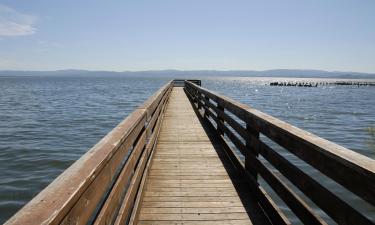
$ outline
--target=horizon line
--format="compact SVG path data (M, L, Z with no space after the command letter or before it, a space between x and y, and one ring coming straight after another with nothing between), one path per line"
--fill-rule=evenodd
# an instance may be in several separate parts
M96 69L98 70L90 69L65 69L43 70L35 69L37 70L25 69L0 69L0 72L54 72L71 71L75 71L98 72L105 72L122 73L131 72L129 73L144 72L159 72L166 71L189 72L195 72L199 71L204 72L211 72L209 71L216 72L258 72L283 71L308 71L315 72L338 73L351 73L364 74L375 75L375 72L363 72L349 71L335 70L313 69L295 69L280 68L276 69L257 70L249 69L227 69L223 70L219 69L187 69L189 70L181 69L160 69L138 70L106 70Z

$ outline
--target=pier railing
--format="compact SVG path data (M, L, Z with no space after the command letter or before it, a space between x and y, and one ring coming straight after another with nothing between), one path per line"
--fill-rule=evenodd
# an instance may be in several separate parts
M358 225L374 223L357 210L349 203L345 201L311 176L302 170L277 150L260 137L266 137L279 147L284 149L328 177L332 181L339 184L368 204L375 206L375 161L336 144L328 141L254 109L250 107L200 87L190 82L185 82L185 90L191 100L201 116L216 134L219 140L226 150L227 154L240 173L245 176L251 190L256 196L260 205L274 224L290 224L276 203L265 190L261 184L264 180L274 192L304 224L327 224L324 220L312 209L310 200L338 224ZM300 197L296 190L303 193L304 197ZM244 162L240 158L240 154L245 158Z
M174 80L173 81L173 85L177 87L184 87L185 83L185 81L193 83L199 86L201 86L201 80L188 80L180 79L176 79Z
M71 166L9 220L5 224L17 224L21 225L30 224L123 224L134 219L134 214L137 208L139 192L142 190L145 174L152 156L166 104L173 86L172 80L164 86L132 113L83 156Z

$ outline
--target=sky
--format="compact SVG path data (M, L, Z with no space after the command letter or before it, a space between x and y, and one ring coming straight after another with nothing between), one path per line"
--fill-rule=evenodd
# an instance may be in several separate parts
M0 70L44 70L77 69L121 71L174 69L185 70L257 70L280 69L318 69L332 71L347 71L375 73L375 0L208 0L86 0L66 0L62 1L40 0L0 0Z

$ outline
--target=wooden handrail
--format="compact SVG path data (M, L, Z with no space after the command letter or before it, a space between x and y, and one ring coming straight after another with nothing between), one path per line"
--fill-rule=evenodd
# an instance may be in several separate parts
M114 223L119 224L127 220L132 212L134 201L148 160L155 145L164 110L174 83L170 81L160 89L141 106L134 111L108 134L71 166L4 224L18 224L22 225L29 224L85 224L89 223L100 224Z
M259 154L275 167L278 171L336 222L340 224L373 224L367 217L356 210L349 204L341 199L313 178L301 170L291 162L261 140L259 134L264 135L316 169L372 205L375 206L375 161L348 149L293 126L287 123L231 99L198 86L190 82L185 82L185 90L197 109L203 109L204 113L199 114L216 132L218 137L228 151L227 152L234 164L247 176L252 189L261 200L262 206L272 215L270 219L277 223L286 223L281 212L267 194L257 182L258 174L268 183L275 192L289 207L304 224L325 224L325 221L316 214L313 209L270 169L264 163L257 158ZM245 163L240 162L233 145L240 151L245 158ZM224 135L224 133L232 143L230 145Z

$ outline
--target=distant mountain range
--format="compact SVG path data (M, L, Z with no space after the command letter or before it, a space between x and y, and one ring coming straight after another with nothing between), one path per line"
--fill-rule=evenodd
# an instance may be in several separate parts
M310 70L279 69L278 69L273 70L256 71L248 70L250 71L240 70L221 71L215 70L191 70L187 71L179 70L161 70L139 71L125 71L121 72L109 71L100 71L78 70L67 70L45 71L24 71L0 70L0 76L44 76L48 75L65 76L63 75L70 76L80 75L95 76L120 75L129 76L138 76L142 77L157 76L181 78L189 78L193 77L197 78L202 77L225 76L238 77L285 77L308 78L334 78L357 79L375 79L375 73L344 72L336 71Z

